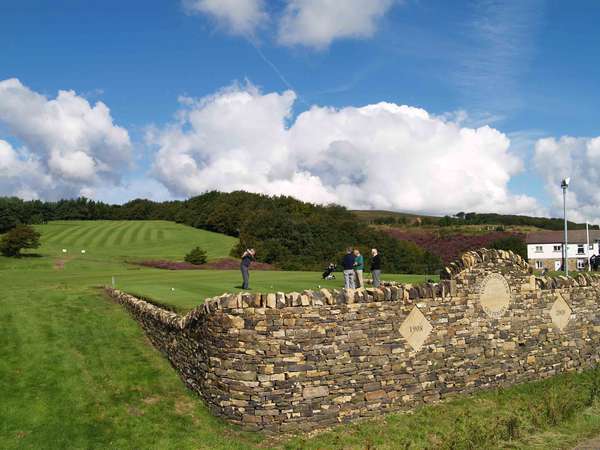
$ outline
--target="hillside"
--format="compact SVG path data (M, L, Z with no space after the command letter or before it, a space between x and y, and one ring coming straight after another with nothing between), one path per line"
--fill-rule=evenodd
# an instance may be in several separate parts
M155 202L144 200L135 200L122 205L110 205L82 198L56 202L24 201L14 198L0 198L0 233L20 223L38 224L50 221L63 220L159 220L175 222L199 229L215 232L240 239L230 254L240 256L245 248L254 247L257 251L257 260L284 270L320 270L331 262L339 263L347 246L359 247L366 256L372 247L380 248L384 266L389 273L413 273L428 274L435 273L442 267L439 259L410 242L398 240L372 229L367 222L357 221L355 216L345 208L335 205L317 205L299 201L291 197L260 195L241 191L226 193L213 191L183 201Z
M410 213L376 210L353 210L355 216L371 225L385 225L403 228L404 227L433 228L459 227L465 231L480 232L492 231L500 227L507 231L525 232L539 230L561 230L565 224L562 218L550 218L516 215L510 215L491 213L468 213L460 212L453 216L442 216L422 215ZM585 229L586 224L568 221L569 229ZM600 225L590 224L590 229L600 229Z
M405 228L403 229L391 227L380 227L381 231L397 239L412 242L441 258L442 261L446 264L451 262L467 251L484 247L489 248L495 241L512 236L518 237L519 239L524 240L525 234L517 232L491 232L475 233L453 232L441 233L434 230L412 230Z
M445 216L441 217L386 211L353 211L354 215L374 229L384 234L394 237L400 241L413 243L441 259L444 263L448 263L457 258L466 251L493 245L498 239L502 239L513 236L524 242L525 235L530 232L541 231L561 230L564 225L563 219L511 215L466 213L459 213L454 217ZM585 229L585 224L569 222L569 229ZM598 225L590 225L590 229L598 228Z
M161 258L181 261L192 247L199 246L206 251L209 260L227 257L238 242L236 238L213 232L201 230L167 221L58 221L35 226L42 234L42 246L37 252L64 257L71 257L85 250L87 258L102 257L122 258L131 260L146 258ZM68 253L62 253L63 248Z

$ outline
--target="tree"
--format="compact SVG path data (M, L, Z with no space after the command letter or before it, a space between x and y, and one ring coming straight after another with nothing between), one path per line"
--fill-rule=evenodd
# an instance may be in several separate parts
M19 221L17 215L12 212L6 209L7 210L0 209L0 233L5 232L13 228L17 225Z
M21 250L37 248L40 246L40 234L28 225L17 225L17 226L4 235L0 243L0 251L4 256L15 257L19 257Z
M207 262L207 255L205 251L199 247L196 247L189 252L185 257L184 260L189 263L196 265L200 265Z
M493 249L505 250L507 251L512 250L516 254L520 255L522 258L527 259L527 247L523 239L517 236L507 236L509 237L500 238L492 242L489 246Z

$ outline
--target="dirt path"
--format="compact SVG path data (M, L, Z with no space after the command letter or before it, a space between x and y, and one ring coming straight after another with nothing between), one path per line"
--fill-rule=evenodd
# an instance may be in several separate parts
M54 260L53 268L56 270L62 270L67 262L73 258L58 258Z
M597 437L583 442L576 446L573 450L600 450L600 437Z

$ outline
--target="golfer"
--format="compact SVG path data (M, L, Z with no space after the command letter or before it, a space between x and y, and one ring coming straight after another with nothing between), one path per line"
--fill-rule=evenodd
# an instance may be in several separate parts
M381 266L381 259L377 249L373 248L371 251L372 256L371 261L370 268L372 276L373 287L377 288L380 286Z
M355 275L354 271L355 263L355 258L353 253L352 248L348 248L342 262L343 271L344 275L344 287L354 289L355 287Z
M249 289L249 271L252 260L255 258L256 251L252 248L246 250L242 256L240 267L243 279L242 289Z
M359 249L354 249L354 258L355 256L354 269L357 281L356 286L358 288L363 288L364 286L363 280L364 262L364 257L360 253Z

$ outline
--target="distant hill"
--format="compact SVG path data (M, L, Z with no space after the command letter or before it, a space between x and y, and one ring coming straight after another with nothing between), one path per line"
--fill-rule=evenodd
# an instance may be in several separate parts
M518 215L506 215L494 213L468 213L460 212L453 216L436 216L399 212L375 210L354 210L353 213L360 219L372 225L384 225L406 227L441 227L487 226L482 230L491 231L495 228L504 227L519 227L519 231L531 231L523 228L532 228L544 230L563 230L564 222L562 218L549 218ZM568 221L569 229L585 229L586 224ZM599 225L589 225L590 229L600 229Z
M383 233L405 242L411 242L440 258L444 263L448 263L457 258L466 251L482 247L489 247L494 245L500 240L510 237L514 237L524 242L525 235L530 232L539 231L551 231L562 230L564 225L563 219L557 218L543 218L527 216L513 215L469 213L459 213L452 217L448 216L444 217L398 212L375 210L366 211L362 210L354 210L353 214L371 227ZM570 229L585 229L585 223L567 222ZM598 229L598 225L590 225L590 229Z

